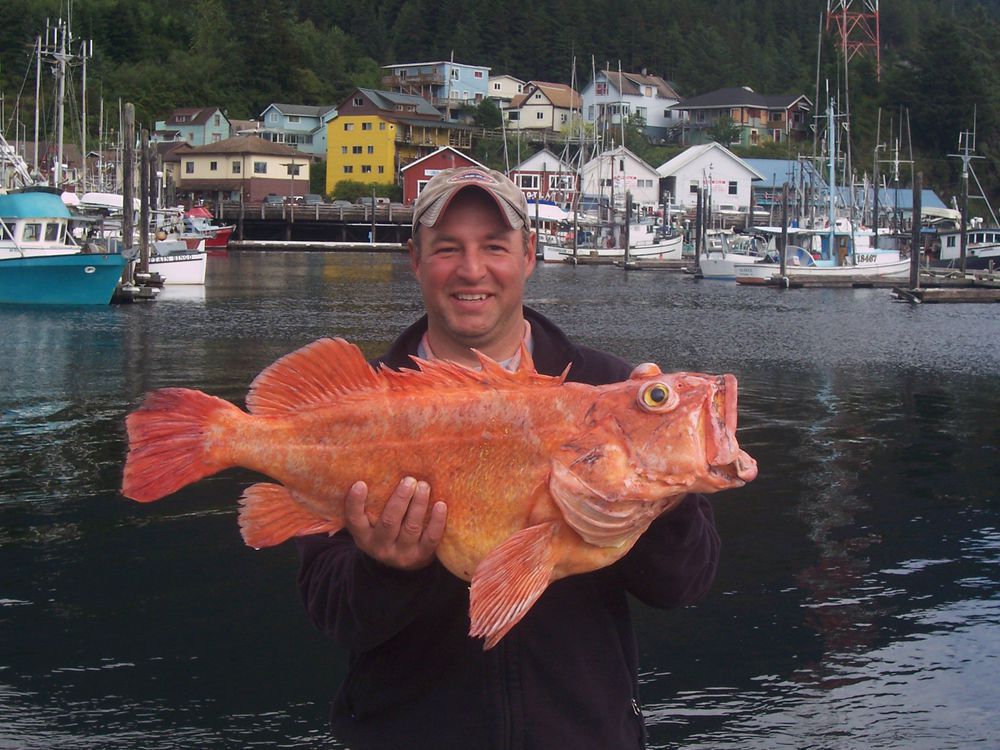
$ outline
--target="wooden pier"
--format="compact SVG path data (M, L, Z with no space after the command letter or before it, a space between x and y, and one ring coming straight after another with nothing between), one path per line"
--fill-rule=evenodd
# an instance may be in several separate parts
M891 294L898 300L914 303L955 303L964 302L981 303L1000 302L1000 273L992 271L974 271L963 274L957 271L940 269L922 269L918 288L894 287Z
M228 248L232 250L246 250L315 251L364 252L392 252L399 253L407 251L407 244L387 242L360 242L318 241L253 240L230 241Z

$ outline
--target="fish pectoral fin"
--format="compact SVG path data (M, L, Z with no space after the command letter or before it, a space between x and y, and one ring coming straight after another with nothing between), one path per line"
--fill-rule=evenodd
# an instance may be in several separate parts
M609 498L559 461L552 461L549 481L549 490L566 523L588 543L600 547L619 547L632 544L654 517L655 507L648 503Z
M258 549L277 545L294 536L339 531L343 525L342 521L325 519L315 515L295 500L290 490L282 485L267 483L258 483L247 488L240 500L239 524L245 544Z
M550 521L518 531L483 558L477 567L472 578L470 596L470 636L485 638L484 651L493 648L503 637L527 612L548 586L554 565L553 538L559 526L559 521Z

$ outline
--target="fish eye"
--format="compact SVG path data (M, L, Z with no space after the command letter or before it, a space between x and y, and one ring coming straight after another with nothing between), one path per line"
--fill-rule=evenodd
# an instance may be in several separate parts
M640 390L638 396L638 401L640 406L648 411L659 411L669 409L676 405L678 399L676 395L668 385L662 382L654 382L644 385Z

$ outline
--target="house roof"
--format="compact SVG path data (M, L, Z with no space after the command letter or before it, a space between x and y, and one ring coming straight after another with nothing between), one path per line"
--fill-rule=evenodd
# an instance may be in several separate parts
M511 173L526 169L528 165L542 158L548 157L552 159L557 168L549 171L563 171L570 172L575 171L573 167L547 148L543 148L527 158L511 169Z
M525 81L509 74L498 74L496 75L491 75L488 80L492 81L502 79L508 79L524 85Z
M400 168L401 173L406 171L414 167L424 161L444 152L451 152L474 165L487 170L487 167L464 153L450 146L444 146Z
M681 98L670 84L661 77L644 73L622 72L607 70L600 71L616 89L624 95L642 96L642 86L654 86L658 97L677 100Z
M343 101L348 102L356 93L360 93L370 100L376 107L390 115L394 116L408 113L399 113L396 106L415 106L414 110L408 114L416 116L423 115L440 119L442 114L424 98L419 96L395 92L362 88L358 88Z
M272 103L263 111L265 112L273 108L286 115L313 117L320 118L328 111L335 108L336 105L327 105L317 106L277 103Z
M803 94L786 94L770 95L758 94L748 87L728 87L689 98L674 106L675 109L693 109L741 106L755 107L763 109L787 109L801 100L805 101L809 107L813 103Z
M589 171L588 166L606 157L619 157L623 155L627 155L641 167L645 168L652 174L657 174L658 170L650 165L644 160L626 147L624 146L619 146L612 149L607 149L589 161L584 165L584 169Z
M659 166L656 170L661 177L670 177L695 160L712 151L716 151L739 164L753 175L755 179L764 179L764 176L745 161L718 143L714 142L691 147Z
M399 63L380 66L384 69L392 69L413 67L447 65L470 68L477 68L487 70L492 69L488 66L474 65L455 62L447 60L422 62L404 63Z
M537 81L530 81L524 91L514 97L511 102L511 108L517 108L523 106L527 99L537 91L541 92L553 106L566 109L580 109L582 105L580 95L570 86L566 84Z
M304 157L303 153L291 147L281 144L268 141L258 136L248 135L244 136L235 136L218 142L192 148L188 153L192 155L213 154L266 155Z
M225 117L221 110L217 107L208 107L204 108L180 108L173 110L165 122L166 126L203 125L207 123L212 116L218 113ZM179 116L186 119L178 120Z

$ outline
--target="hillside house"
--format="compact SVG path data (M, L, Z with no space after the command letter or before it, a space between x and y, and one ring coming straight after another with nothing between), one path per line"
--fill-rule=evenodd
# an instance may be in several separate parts
M328 115L336 109L334 105L314 106L272 103L261 114L262 127L256 134L269 141L287 145L318 158L325 158Z
M736 137L727 145L754 146L769 142L783 142L788 138L798 142L808 137L812 102L803 94L764 95L756 93L747 86L721 89L687 99L672 108L684 115L683 144L698 145L713 140L714 130L722 121L731 122L736 129Z
M601 204L607 203L619 211L625 207L626 192L631 193L633 205L638 213L652 213L658 210L660 201L659 184L659 176L658 171L624 146L619 146L605 151L583 165L581 177L582 196L600 199Z
M403 184L403 202L407 205L412 205L429 180L440 171L455 167L475 167L486 169L488 168L463 153L449 146L445 146L402 167L400 171Z
M645 122L645 133L654 144L672 141L679 132L681 114L672 108L681 100L674 88L661 77L649 74L644 70L640 73L620 72L607 70L598 71L595 78L581 92L584 119L597 125L599 132L605 132L622 123L623 119L636 114Z
M344 180L354 180L369 183L394 184L401 167L445 146L461 149L471 149L471 128L452 122L445 122L439 111L421 97L396 92L357 88L337 106L336 114L328 121L326 192L332 193L337 182Z
M526 82L511 75L503 74L502 75L490 76L488 80L488 97L495 100L502 108L508 105L516 95L523 93Z
M579 176L573 166L562 160L546 147L514 167L510 172L509 177L525 194L527 200L550 200L562 206L567 207L574 204L579 188Z
M662 179L662 193L671 204L690 209L696 208L699 189L706 189L714 211L748 212L750 206L753 181L763 179L763 175L726 148L714 142L691 147L658 167L656 171Z
M502 113L509 129L516 130L540 130L558 132L570 123L574 114L580 113L581 101L579 94L568 85L538 81L532 81L527 84L522 94L516 95Z
M283 144L278 144L256 136L237 136L198 147L175 148L164 156L164 161L173 161L177 165L170 170L173 175L177 194L187 196L191 201L206 200L216 202L224 200L240 200L241 193L245 202L260 202L266 195L299 196L309 192L311 157Z
M164 121L156 121L150 141L182 141L196 147L219 142L230 137L231 133L230 121L222 110L216 107L207 107L203 108L182 108L174 110Z
M383 66L387 73L382 78L382 86L388 91L420 97L430 103L448 120L454 119L456 108L468 105L474 106L488 97L489 67L469 65L450 61L398 64Z

